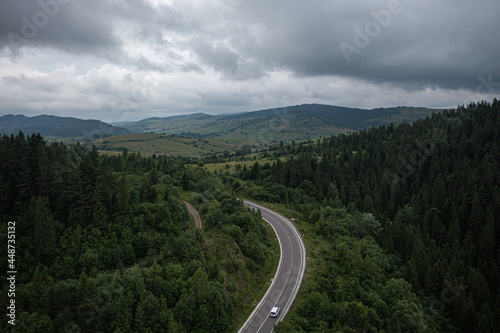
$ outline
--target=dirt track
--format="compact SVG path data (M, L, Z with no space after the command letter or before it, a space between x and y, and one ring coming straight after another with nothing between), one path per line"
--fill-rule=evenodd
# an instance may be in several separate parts
M201 218L199 214L195 208L189 203L186 201L184 201L185 204L189 212L192 216L195 222L195 226L200 229L202 229L202 223Z

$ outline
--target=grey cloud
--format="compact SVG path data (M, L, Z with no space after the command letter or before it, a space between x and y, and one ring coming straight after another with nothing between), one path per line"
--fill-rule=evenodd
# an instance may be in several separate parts
M192 49L202 63L223 74L225 79L236 80L256 79L265 75L263 72L263 66L250 56L239 53L234 51L226 44L217 40L213 41L209 41L196 37L191 40L189 44Z
M351 63L347 62L340 45L343 41L355 47L355 28L359 27L364 34L366 25L376 21L371 12L379 13L386 10L390 1L367 1L362 4L329 1L287 2L275 1L268 5L262 1L246 2L227 16L233 15L244 26L258 25L262 34L252 53L256 59L275 68L285 68L302 77L332 75L362 79L374 82L388 82L413 88L436 85L444 88L455 89L462 87L471 89L475 86L477 75L492 73L499 76L500 36L500 3L494 0L466 1L420 1L400 0L399 13L391 15L387 27L379 24L380 30L373 38L368 36L369 45L357 48L359 53L352 53ZM270 10L259 10L266 7Z
M49 4L45 1L39 1L21 0L17 1L9 1L5 9L1 11L0 41L2 49L9 48L15 51L27 46L55 48L77 54L96 54L102 57L107 51L119 49L121 43L113 34L113 27L110 21L93 14L96 10L88 3L83 4L73 0L66 4L60 4L57 0L51 1L49 7L44 7L39 4Z
M472 100L476 99L479 84L483 94L499 94L500 76L500 3L496 0L441 0L375 0L353 1L331 0L258 0L170 1L171 5L152 6L147 0L5 0L0 2L0 56L23 63L23 53L31 55L49 50L56 56L60 52L74 56L76 63L90 59L95 68L111 63L117 65L117 71L157 75L171 95L162 95L153 101L154 91L140 107L154 104L154 112L158 112L167 104L169 109L200 111L261 108L306 102L335 103L358 107L375 107L394 101L410 105L404 99L413 96L428 96L425 91L438 91L432 101L413 104L443 106L446 102L444 96L464 96ZM102 96L126 100L130 94L123 83L94 82L89 78L81 78L86 85L75 79L74 100L78 102L82 91L95 99L93 105L100 105ZM4 68L2 84L16 88L20 96L29 96L25 89L39 89L40 93L58 89L55 84L14 74ZM391 3L401 9L386 22L378 23L373 14L388 10ZM357 48L348 62L340 46L343 42ZM50 15L40 4L58 3L57 13ZM15 34L25 41L17 46L8 39ZM10 96L2 96L0 107L8 106ZM72 65L66 60L55 59L51 71L61 61L65 65ZM49 70L33 64L32 69L48 74ZM356 36L357 27L370 36ZM365 32L369 24L380 31ZM36 33L27 26L35 24L39 19ZM90 68L76 68L75 73L84 73ZM392 96L395 91L401 91L401 98ZM216 4L225 3L224 13ZM488 80L496 82L488 86Z
M124 41L120 39L120 24L128 28L132 27L131 32L139 39L144 40L153 45L162 43L161 33L162 28L175 29L183 28L187 24L183 20L182 16L173 9L165 6L154 8L144 1L129 0L125 1L110 1L88 0L84 1L68 0L18 0L14 1L5 1L0 4L0 51L10 50L12 54L19 56L25 47L51 48L77 55L90 55L118 64L122 63L127 65L134 64L140 69L151 70L163 70L159 64L155 64L144 57L129 57L123 50Z
M51 47L76 54L90 54L117 63L135 66L140 70L161 71L173 70L168 64L149 59L145 56L128 56L123 49L124 41L119 38L119 26L133 25L134 29L130 29L136 38L146 42L158 53L175 60L175 54L170 52L170 46L163 38L163 32L178 32L191 42L180 43L182 47L198 56L199 65L183 59L176 69L197 70L203 64L223 74L225 78L238 80L255 79L275 70L287 70L300 77L332 75L402 85L410 89L420 89L427 86L437 86L450 89L473 88L478 75L499 74L498 59L500 55L500 5L497 0L450 1L375 0L355 3L329 0L300 1L296 0L226 2L229 9L221 16L208 14L202 17L200 8L184 5L178 8L166 5L154 7L144 1L102 1L97 0L79 1L73 0L65 5L59 5L59 12L28 42L34 46ZM3 2L0 17L0 42L3 48L9 47L8 32L15 32L22 37L23 17L33 21L33 16L42 9L38 2L27 0ZM367 45L356 44L356 39L366 42L366 26L377 21L373 13L387 12L391 3L398 8L398 12L391 14L387 24L380 23L376 35L368 38ZM343 42L358 50L347 59L340 46ZM355 31L357 27L362 30L363 38ZM40 0L45 3L67 0Z
M192 41L192 45L193 49L198 56L215 69L219 71L229 73L233 73L237 71L238 65L239 55L229 49L227 45L221 44L217 45L212 42L203 40L197 38Z
M1 81L5 84L11 87L19 87L25 89L29 91L41 92L54 93L62 93L61 85L53 82L48 82L37 79L29 78L24 75L20 75L22 76L16 77L10 76L1 78Z

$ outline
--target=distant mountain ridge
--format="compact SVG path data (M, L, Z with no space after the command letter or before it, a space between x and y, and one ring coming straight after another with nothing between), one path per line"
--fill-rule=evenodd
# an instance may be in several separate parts
M183 135L200 138L222 138L226 137L239 138L246 138L251 137L256 140L269 142L270 141L304 140L320 136L328 136L334 134L357 131L374 126L411 122L429 116L434 112L440 112L444 110L401 106L399 107L370 109L372 110L317 104L304 104L300 105L226 115L212 115L201 113L197 113L189 115L160 118L150 118L135 122L127 123L121 126L137 133L161 133Z
M113 125L97 120L84 120L76 118L47 115L28 117L21 115L7 115L0 117L0 134L17 134L20 130L26 134L39 133L48 138L83 138L94 139L127 134L160 133L179 135L196 138L238 139L256 143L285 142L305 140L319 137L352 132L375 126L411 122L444 110L400 106L389 108L363 109L317 104L303 104L294 106L220 115L212 115L204 113L198 113L165 117L155 117L133 122L121 122Z
M31 117L27 117L23 115L5 115L0 118L0 134L17 134L20 130L25 134L39 133L45 137L68 138L81 138L83 137L91 139L101 138L118 135L131 134L132 132L124 128L113 126L98 120L85 120L69 117L61 117L49 115L43 115Z

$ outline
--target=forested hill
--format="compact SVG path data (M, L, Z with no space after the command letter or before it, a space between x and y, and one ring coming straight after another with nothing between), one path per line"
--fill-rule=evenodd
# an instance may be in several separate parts
M113 126L98 120L84 120L76 118L45 115L31 117L27 117L23 115L5 115L0 118L0 134L17 134L21 131L26 134L39 133L46 137L71 138L87 138L94 139L117 135L129 134L133 132L123 128Z
M340 133L350 132L390 123L411 122L442 111L423 108L404 107L380 108L371 110L316 104L304 104L300 105L227 115L209 115L201 113L178 117L152 118L135 122L120 124L125 128L129 129L137 133L153 132L157 133L178 134L200 138L223 138L230 139L239 138L252 139L262 142L284 141L285 142L305 140Z
M287 145L275 148L276 163L266 168L258 164L240 174L241 178L254 180L261 186L250 194L256 200L285 203L299 210L320 236L325 237L331 242L332 250L324 254L325 269L321 270L315 288L315 308L305 303L298 306L296 318L282 325L284 332L302 329L315 331L335 328L360 330L387 329L391 331L468 332L498 332L500 325L500 227L497 220L500 215L500 103L496 99L491 104L485 102L462 107L409 124L376 127L351 134L327 138L312 144ZM402 266L392 263L392 277L404 278L395 289L379 278L390 260L371 250L366 252L366 238L373 236L388 255L396 255ZM379 229L376 223L355 216L355 210L371 214L382 223ZM394 302L388 295L400 292L406 304ZM426 301L422 304L407 294L409 289ZM347 241L343 235L364 239L365 245L349 237ZM395 315L385 316L389 308ZM379 296L375 297L372 290L379 290ZM420 305L424 310L424 315L419 314ZM425 315L425 305L431 308Z
M25 332L55 333L60 332L214 332L234 332L252 310L262 287L266 286L277 264L270 251L280 251L258 213L250 212L231 192L232 184L225 178L207 174L203 169L189 170L190 160L164 157L147 158L125 151L117 156L99 155L95 147L88 149L78 144L71 148L61 143L47 144L40 134L26 135L0 136L0 215L3 221L0 228L7 254L0 256L0 265L5 268L0 274L1 284L0 304L14 307L0 324L0 332L20 333ZM194 228L182 199L189 199L197 206L206 224L202 230ZM8 280L7 269L15 272L15 282ZM15 293L7 292L15 283Z
M443 111L438 109L435 110L426 108L406 107L379 108L373 109L364 109L318 104L303 104L301 105L291 106L257 111L239 114L224 116L222 120L244 120L258 118L268 119L277 118L278 121L296 121L297 123L308 124L308 118L314 118L326 125L334 126L352 131L356 131L371 127L392 123L411 122L429 116L434 112L437 113Z

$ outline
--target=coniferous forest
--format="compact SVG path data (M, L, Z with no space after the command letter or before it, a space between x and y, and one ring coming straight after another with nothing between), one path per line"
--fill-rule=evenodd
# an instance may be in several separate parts
M348 135L325 138L314 143L283 145L274 148L275 164L264 166L257 164L240 174L241 178L254 181L257 185L249 193L256 200L284 203L297 209L319 237L327 241L328 247L314 254L320 263L314 268L313 279L294 312L276 331L281 332L309 331L314 332L338 331L347 332L494 332L500 330L500 227L497 220L500 215L500 104L496 99L491 104L485 102L451 110L411 124L392 125L373 128Z
M57 143L47 144L40 135L3 136L0 141L0 215L4 221L15 221L16 251L15 257L2 256L2 267L13 264L17 271L15 298L17 311L15 327L2 320L2 332L223 332L234 330L235 320L255 290L266 283L259 277L267 266L271 244L271 236L257 213L251 213L233 196L227 179L210 177L202 170L186 170L185 165L193 162L163 157L146 158L125 151L119 156L100 156L95 148L85 148L78 144L73 148ZM205 233L194 228L179 193L197 191L196 202L203 203L202 210L207 222L224 226ZM8 304L7 276L2 272L1 304ZM7 235L7 222L0 233Z
M309 261L301 291L286 318L275 327L275 332L496 332L500 331L500 225L500 104L495 100L453 109L413 123L375 127L357 132L296 143L276 145L248 156L213 156L204 162L235 163L236 168L216 173L205 169L201 160L160 156L147 157L125 151L117 156L100 155L95 147L73 146L46 142L39 134L3 136L0 140L0 215L3 221L16 221L16 267L19 272L16 291L17 325L13 328L2 321L3 331L22 332L215 332L238 331L234 320L249 301L259 277L272 265L273 234L257 214L246 209L238 198L246 198L293 212L307 243ZM202 230L195 229L182 200L188 193L199 210L205 223ZM3 274L1 304L7 304L7 282ZM2 267L7 267L9 258L2 256ZM5 223L0 232L7 235Z

